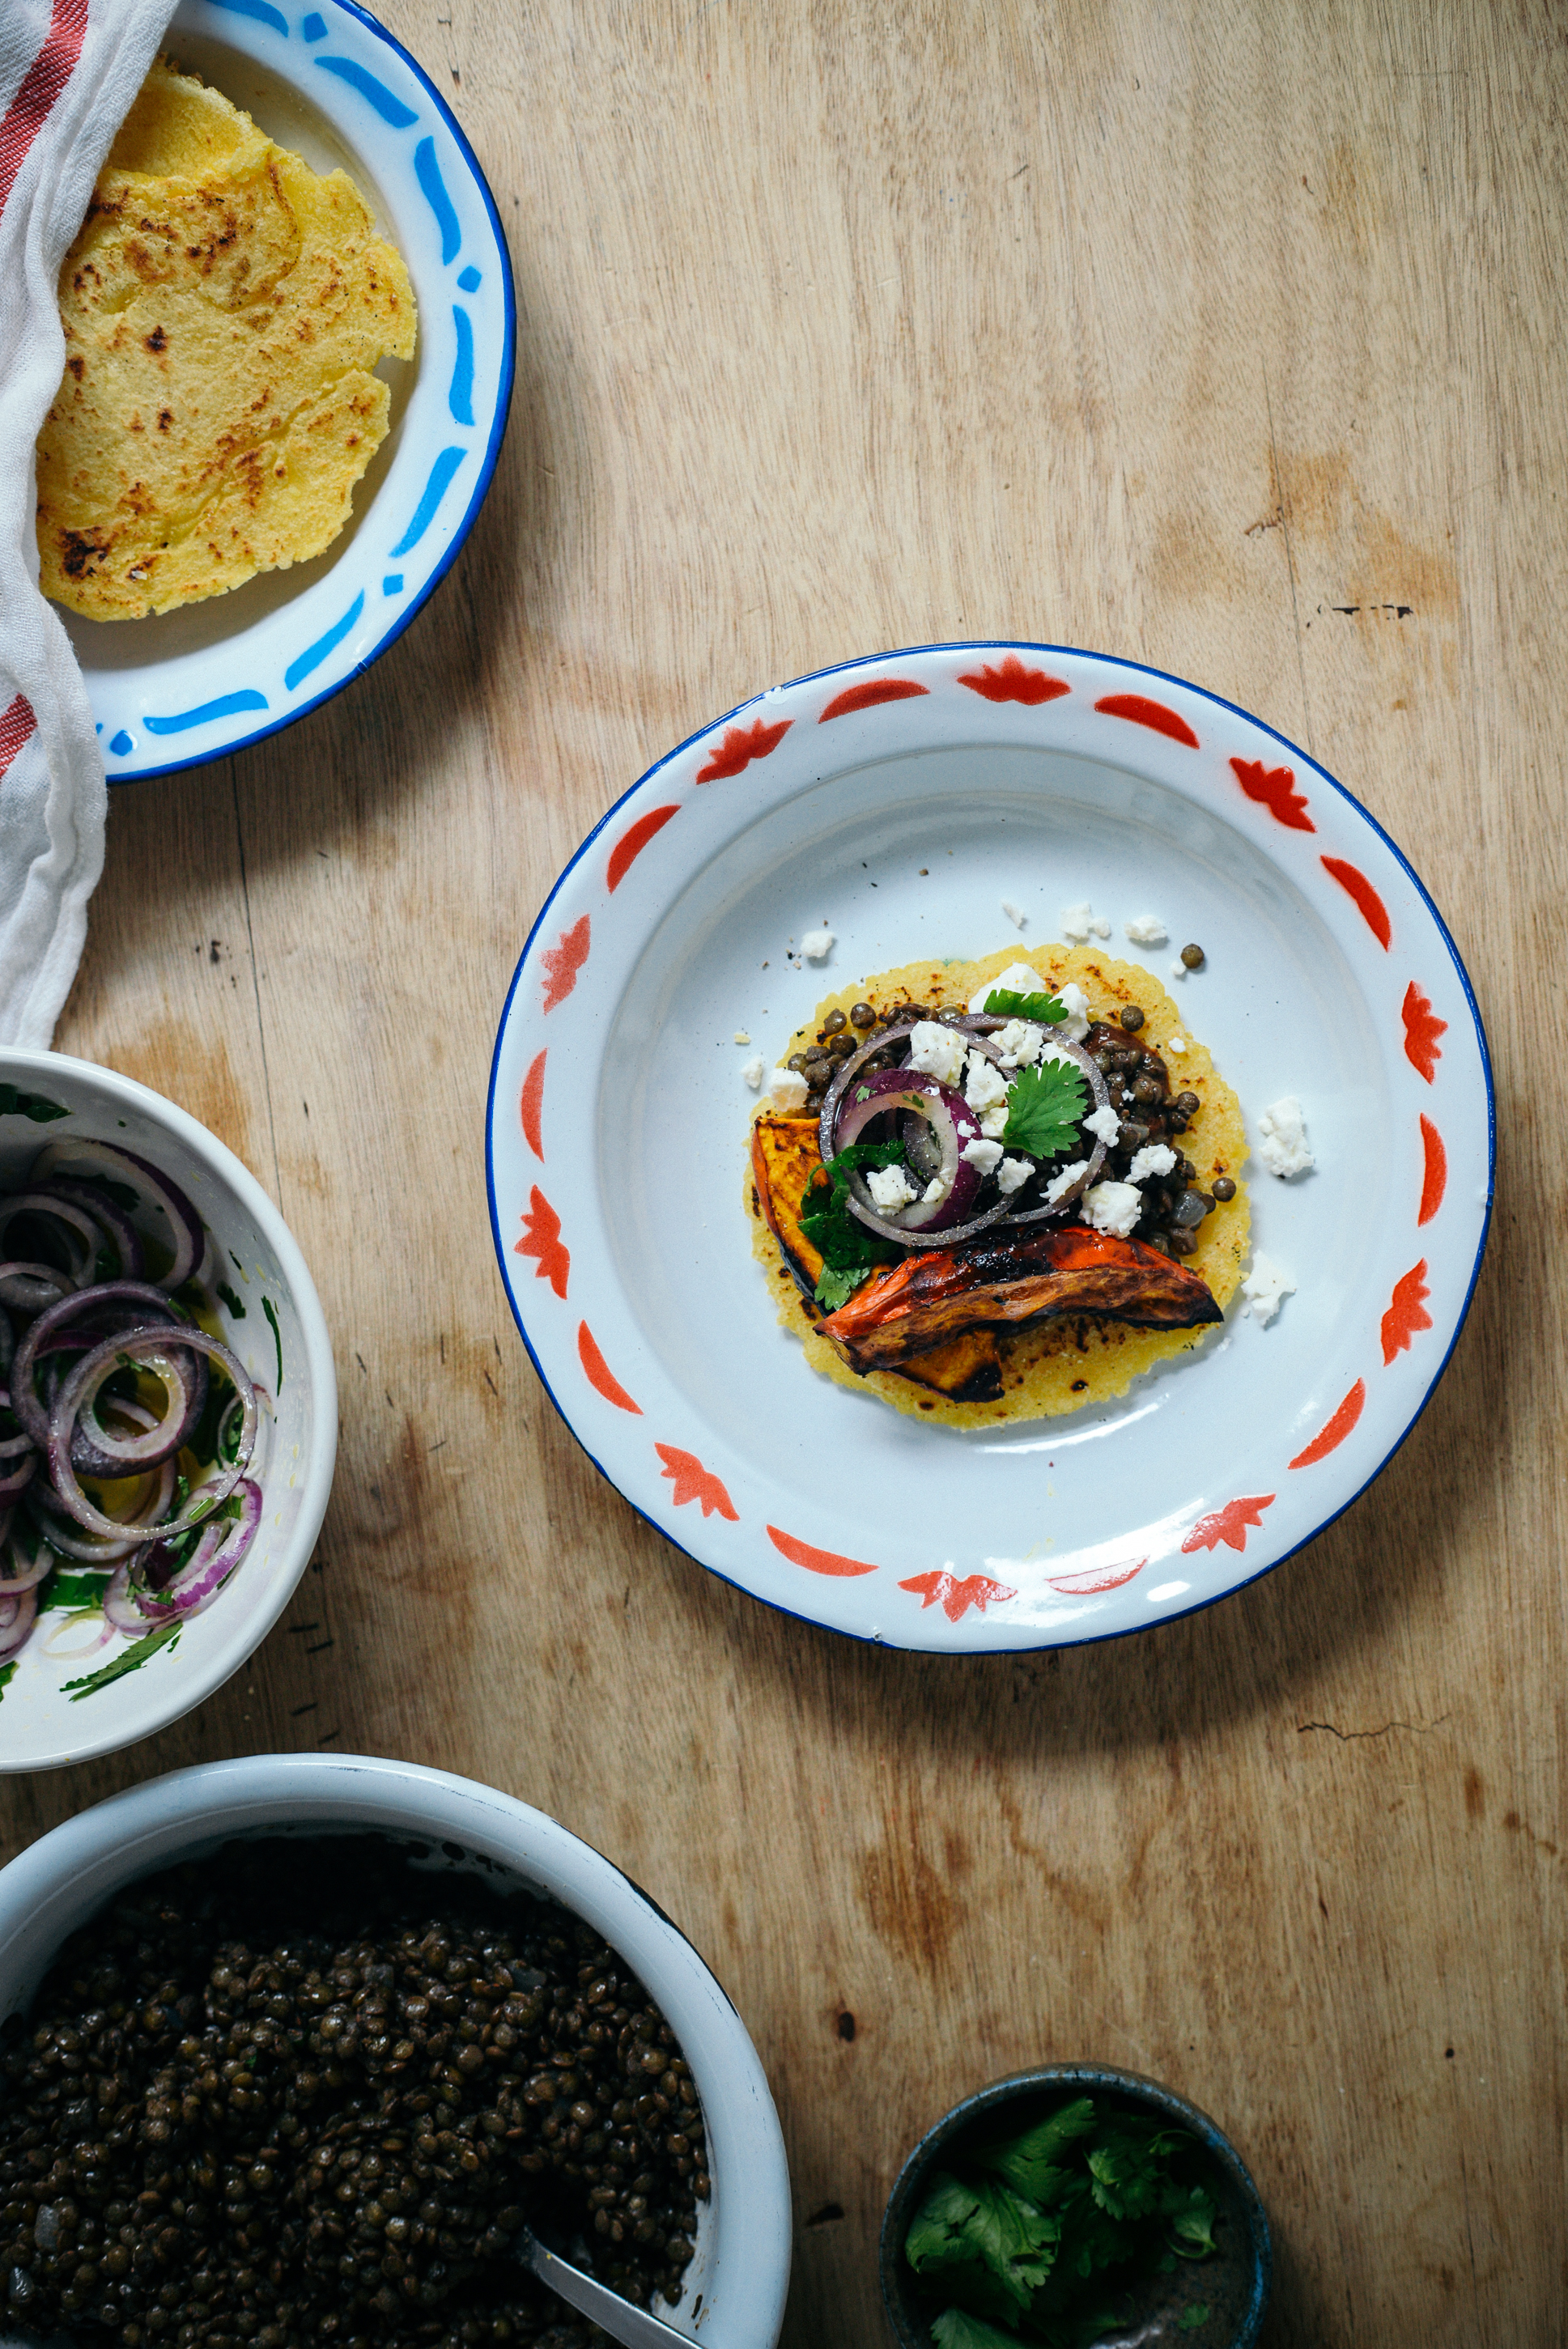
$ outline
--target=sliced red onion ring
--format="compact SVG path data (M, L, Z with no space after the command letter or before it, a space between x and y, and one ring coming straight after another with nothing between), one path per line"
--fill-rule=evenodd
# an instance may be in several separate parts
M155 1166L133 1153L107 1143L74 1136L47 1144L31 1167L28 1182L36 1185L57 1170L88 1167L131 1185L168 1217L174 1253L172 1264L155 1284L162 1291L175 1291L200 1268L205 1253L206 1233L199 1216L186 1195Z
M73 1259L66 1276L67 1287L78 1289L90 1285L104 1235L101 1226L74 1202L49 1190L32 1189L19 1193L0 1195L0 1248L12 1222L26 1214L47 1216L64 1230L67 1249Z
M61 1503L80 1524L114 1540L133 1534L145 1538L165 1538L206 1520L241 1479L254 1445L257 1423L255 1390L247 1373L227 1345L194 1326L155 1324L106 1338L76 1365L61 1390L49 1417L47 1452L51 1477ZM70 1456L71 1437L78 1417L123 1359L134 1360L178 1345L198 1350L221 1365L242 1398L244 1408L237 1460L213 1481L193 1490L179 1517L170 1522L130 1526L109 1517L88 1498L78 1480Z
M981 1174L961 1155L967 1144L982 1137L979 1120L958 1092L929 1077L904 1071L885 1071L863 1079L855 1085L837 1119L836 1149L847 1148L868 1123L891 1111L922 1122L935 1141L938 1159L932 1174L943 1189L934 1202L920 1196L898 1211L878 1210L864 1176L856 1170L848 1174L851 1204L875 1229L886 1226L893 1236L937 1230L961 1221L981 1184Z
M101 1477L120 1477L154 1466L178 1451L194 1427L204 1405L209 1384L206 1357L197 1353L187 1369L179 1363L180 1342L176 1338L170 1348L140 1356L139 1365L163 1383L169 1401L161 1418L138 1402L113 1397L105 1407L137 1425L138 1433L130 1436L105 1425L100 1411L84 1411L72 1435L71 1460L78 1473Z
M42 1353L91 1346L107 1335L103 1321L143 1328L151 1314L161 1315L177 1327L173 1311L161 1288L140 1282L122 1281L101 1284L67 1296L38 1315L17 1346L10 1378L11 1408L19 1423L40 1449L47 1444L49 1414L36 1398L34 1381L34 1366ZM65 1337L62 1331L80 1315L92 1315L97 1325Z
M819 1143L824 1162L835 1155L837 1112L849 1084L871 1058L911 1038L915 1023L904 1022L877 1031L843 1063L825 1094L819 1120ZM990 1031L1006 1023L967 1014L962 1021L951 1020L940 1023L961 1028L969 1042L1000 1065L1001 1054L990 1039ZM886 1073L899 1074L899 1069Z
M0 1504L14 1504L16 1499L32 1482L36 1475L40 1455L36 1449L30 1449L19 1458L0 1463Z
M208 1525L190 1557L160 1589L138 1591L136 1599L144 1616L154 1622L193 1615L210 1602L248 1553L259 1527L263 1506L263 1489L253 1479L242 1478L234 1489L241 1505L239 1517ZM166 1547L160 1543L148 1558L144 1571L150 1578L156 1570L157 1549Z
M42 1582L56 1562L56 1557L41 1537L36 1541L35 1557L30 1560L23 1547L14 1536L7 1538L4 1550L0 1552L0 1594L9 1596L31 1589Z
M40 1479L28 1488L24 1505L53 1549L78 1562L97 1566L109 1565L128 1557L143 1544L143 1536L134 1531L111 1539L85 1532L66 1510L46 1480ZM151 1516L161 1522L174 1492L177 1471L172 1457L160 1464L151 1497L146 1506Z
M0 1305L23 1315L38 1315L75 1292L75 1285L69 1277L54 1268L39 1262L13 1260L0 1263Z
M78 1661L93 1654L113 1635L114 1627L108 1622L101 1608L78 1609L67 1615L44 1642L44 1653L56 1661ZM71 1644L71 1633L79 1627L90 1635Z
M149 1619L141 1611L139 1600L130 1592L130 1578L138 1559L127 1557L117 1565L105 1591L102 1603L105 1618L114 1630L133 1634L146 1631Z
M80 1183L57 1176L41 1186L44 1196L66 1200L88 1216L113 1245L119 1259L116 1278L135 1280L144 1278L144 1258L140 1237L128 1215L103 1192L91 1183Z
M25 1644L32 1630L36 1618L36 1588L17 1594L2 1604L16 1609L0 1628L0 1661L6 1660Z

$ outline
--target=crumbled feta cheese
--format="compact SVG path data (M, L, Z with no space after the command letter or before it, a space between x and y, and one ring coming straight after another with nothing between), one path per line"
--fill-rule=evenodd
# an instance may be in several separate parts
M759 1053L754 1055L742 1065L742 1074L748 1086L753 1091L759 1090L762 1084L764 1068L763 1056Z
M1178 1033L1168 1039L1163 1049L1168 1053L1183 1054L1188 1049L1186 1040Z
M1185 980L1189 975L1187 967L1178 958L1170 965L1170 976L1179 979Z
M1045 1040L1044 1031L1033 1023L1021 1020L1011 1020L992 1036L992 1040L999 1050L1003 1067L1032 1065L1039 1061Z
M868 1189L875 1206L885 1213L896 1212L914 1201L918 1195L903 1166L870 1169L866 1177Z
M961 1154L962 1159L976 1169L983 1178L994 1173L1002 1156L1002 1144L996 1140L978 1139L966 1144Z
M962 1032L937 1021L922 1020L914 1024L910 1037L910 1057L908 1065L920 1073L934 1077L940 1083L956 1087L961 1079L968 1042Z
M979 1112L979 1121L982 1136L988 1139L1000 1140L1004 1133L1010 1113L1008 1102L1004 1101Z
M965 1099L971 1109L981 1112L1006 1102L1007 1081L1002 1072L987 1056L971 1050L968 1056L968 1071L964 1090Z
M1127 1182L1138 1185L1151 1177L1167 1175L1173 1171L1178 1162L1177 1154L1163 1143L1141 1147L1134 1156L1127 1172Z
M1087 1171L1090 1161L1083 1160L1072 1164L1062 1169L1047 1185L1044 1195L1047 1205L1056 1205Z
M1260 1325L1266 1326L1276 1316L1284 1295L1295 1293L1295 1283L1268 1257L1255 1251L1251 1269L1241 1284L1241 1292Z
M1097 1184L1084 1195L1082 1205L1085 1218L1094 1228L1118 1237L1128 1237L1144 1209L1141 1192L1132 1184L1110 1181Z
M985 1002L993 990L1001 990L1026 994L1050 991L1049 981L1044 979L1031 967L1019 962L1008 967L994 978L985 982L970 1000L967 1009L971 1014L983 1012Z
M803 936L800 943L800 951L805 957L814 962L819 962L825 959L836 942L835 934L825 928L809 932Z
M1084 1130L1109 1147L1115 1146L1119 1132L1121 1120L1115 1107L1108 1102L1094 1112L1082 1122Z
M1150 947L1158 947L1168 942L1168 933L1166 925L1156 916L1146 914L1133 918L1124 925L1126 936L1134 944Z
M1259 1121L1259 1155L1266 1170L1283 1180L1314 1168L1315 1162L1308 1142L1301 1103L1296 1096L1284 1096L1262 1112Z
M805 1107L808 1091L805 1076L801 1072L776 1066L770 1080L770 1094L774 1107L784 1114Z
M733 1035L733 1041L738 1046L749 1045L752 1041L750 1034L743 1030L736 1030Z
M1090 901L1085 900L1075 905L1063 909L1061 918L1064 936L1071 943L1085 945L1091 935L1108 940L1111 933L1109 921L1095 915Z
M1033 1161L1004 1157L997 1172L998 1190L1005 1195L1012 1193L1030 1178L1035 1170Z
M1055 1024L1055 1034L1065 1042L1080 1042L1088 1031L1088 1004L1086 996L1076 983L1068 981L1054 991L1068 1015L1065 1020Z
M940 1177L933 1177L921 1195L923 1203L931 1204L944 1197L945 1187Z
M1009 900L1003 899L1001 903L1001 908L1006 917L1020 930L1025 926L1026 916L1023 911Z

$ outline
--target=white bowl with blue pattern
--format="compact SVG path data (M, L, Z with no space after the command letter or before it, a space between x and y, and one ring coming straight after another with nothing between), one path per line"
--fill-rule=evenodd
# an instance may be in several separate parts
M509 259L497 211L481 169L450 109L421 67L376 20L350 1L181 0L165 41L165 51L252 114L261 128L318 170L346 169L407 264L418 304L418 346L412 361L385 360L378 370L391 388L391 429L354 494L352 519L323 554L175 612L135 620L95 622L62 613L87 682L112 784L202 763L274 733L337 692L395 641L450 567L478 512L495 465L509 405L514 365L514 303Z

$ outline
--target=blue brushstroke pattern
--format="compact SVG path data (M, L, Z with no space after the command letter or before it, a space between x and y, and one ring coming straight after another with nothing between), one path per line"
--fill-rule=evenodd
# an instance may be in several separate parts
M472 324L469 315L463 306L453 305L452 314L457 340L457 352L449 395L449 408L453 419L461 425L472 427L474 422L472 401L474 346Z
M302 35L307 43L314 43L326 37L327 26L319 14L313 12L304 18L301 28Z
M361 589L345 614L289 665L285 673L285 686L291 691L341 642L362 614L365 603L365 593Z
M380 117L395 129L407 128L418 119L416 112L410 109L380 81L354 59L337 57L324 57L314 60L318 68L327 70L348 84L365 97Z
M226 11L263 23L286 38L288 35L288 26L286 19L278 8L271 5L269 0L213 0L213 5Z
M408 554L424 534L454 474L467 452L462 448L448 447L438 455L412 518L403 536L389 551L394 557Z
M404 585L402 573L389 573L383 577L383 595L389 596L401 593Z
M469 293L476 292L483 281L482 272L471 263L461 274L457 281L461 289Z
M442 242L441 259L443 264L450 263L462 246L462 230L436 160L434 137L425 137L416 147L414 159L416 174L440 226Z
M134 747L133 737L122 728L112 738L109 746L111 752L117 756L123 757L129 754Z
M245 688L223 696L186 711L165 717L147 716L143 722L150 732L160 735L173 734L244 710L269 709L269 704L265 696L252 688Z

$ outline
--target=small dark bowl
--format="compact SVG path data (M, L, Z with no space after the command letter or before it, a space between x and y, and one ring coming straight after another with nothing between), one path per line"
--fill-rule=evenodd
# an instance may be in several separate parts
M1145 2287L1139 2313L1124 2329L1104 2335L1103 2349L1251 2349L1259 2336L1270 2294L1272 2259L1269 2223L1251 2178L1233 2147L1210 2119L1179 2095L1139 2075L1104 2064L1063 2063L1012 2075L964 2098L929 2131L905 2162L888 2203L880 2237L879 2271L884 2306L893 2337L902 2349L931 2349L930 2324L940 2305L928 2297L904 2255L904 2238L933 2173L985 2122L988 2137L1003 2118L1022 2129L1077 2093L1178 2125L1192 2134L1217 2171L1220 2251L1215 2259L1183 2264L1176 2276L1152 2278ZM1181 2326L1182 2310L1201 2301L1213 2312L1200 2333Z

